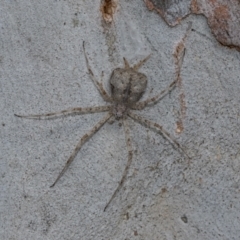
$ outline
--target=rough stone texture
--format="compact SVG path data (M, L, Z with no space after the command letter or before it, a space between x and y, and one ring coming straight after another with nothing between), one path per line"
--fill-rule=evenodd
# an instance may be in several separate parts
M239 65L240 53L234 49L224 47L216 41L203 16L192 15L174 28L167 26L156 13L147 10L145 2L122 0L110 26L103 25L99 1L72 1L22 0L20 1L2 1L0 11L0 136L0 174L1 178L0 215L0 239L51 239L91 240L96 239L168 239L231 240L240 238L239 228L240 196L240 140L240 70ZM61 110L77 106L93 106L104 104L88 75L82 48L82 40L86 40L86 49L93 71L99 79L104 70L103 83L109 91L108 79L113 69L123 66L123 56L132 64L151 53L151 57L140 70L148 77L148 88L143 98L153 95L167 86L174 78L175 65L172 55L175 46L185 33L190 20L193 30L185 41L186 51L181 74L182 82L181 91L177 88L160 102L140 114L163 125L181 143L192 158L190 163L161 136L130 120L131 134L135 150L132 164L126 183L105 213L103 209L117 185L127 160L127 153L122 129L118 124L106 125L90 140L86 143L66 173L54 188L49 188L57 176L80 137L101 118L102 114L86 115L43 121L16 118L13 114L30 114ZM186 111L181 134L176 133L179 118L182 92L184 93Z
M231 0L227 1L223 0L163 0L144 0L149 10L156 10L170 26L175 26L181 22L185 17L192 13L197 14L203 14L208 20L208 24L217 40L222 44L240 50L240 4L239 0Z

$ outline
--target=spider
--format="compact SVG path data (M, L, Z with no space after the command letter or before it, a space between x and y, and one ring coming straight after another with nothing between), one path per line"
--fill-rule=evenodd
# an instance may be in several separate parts
M133 66L130 66L127 60L123 57L124 67L114 69L110 77L109 83L110 83L111 94L107 93L102 84L103 83L97 80L90 67L85 48L85 44L83 41L83 50L88 71L91 79L102 97L109 105L81 108L82 107L72 108L58 112L49 113L37 115L22 115L14 114L18 117L32 119L52 119L57 117L81 114L86 114L100 112L107 112L105 116L91 129L82 137L71 154L62 170L54 182L50 187L54 187L57 182L63 175L70 165L85 142L89 139L107 122L119 121L124 125L125 137L128 153L128 160L117 188L104 208L105 211L120 189L126 179L128 171L132 161L133 155L133 150L129 127L126 119L129 117L143 125L158 132L164 137L176 148L189 159L190 158L183 148L162 126L139 115L132 110L141 110L150 105L156 103L171 91L173 90L177 83L180 75L180 70L185 48L183 43L176 46L175 53L176 62L175 62L177 71L176 78L169 86L158 94L143 101L139 101L146 89L147 83L147 77L145 74L138 72L138 69L149 59L150 55L146 57Z

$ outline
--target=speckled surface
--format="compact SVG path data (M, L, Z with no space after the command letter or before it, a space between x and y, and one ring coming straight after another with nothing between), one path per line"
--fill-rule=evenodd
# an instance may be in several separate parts
M100 10L100 1L23 1L5 1L1 4L0 35L0 157L1 187L0 214L1 222L0 239L15 239L19 240L34 239L120 239L161 239L200 240L239 239L240 182L240 106L240 70L239 66L240 52L221 46L213 37L203 16L192 16L187 18L177 27L171 28L155 13L148 10L143 1L121 1L111 25L104 25ZM107 124L90 140L86 143L66 173L54 188L49 188L58 175L81 136L101 118L102 114L94 114L43 121L15 118L13 114L34 114L61 110L77 106L96 106L104 103L91 81L87 71L82 48L82 40L86 41L86 50L95 75L100 79L103 70L103 84L109 91L108 80L113 69L123 65L123 56L132 64L150 53L152 58L139 70L148 76L148 87L143 98L162 90L174 79L175 68L172 54L177 43L183 36L191 20L193 29L185 43L186 51L181 73L182 84L157 104L141 112L142 115L161 124L181 143L192 158L190 163L164 139L156 133L134 122L129 120L134 149L134 156L127 180L122 188L105 213L103 209L118 184L127 159L127 154L123 130L117 123ZM180 134L176 133L179 118L183 124L183 130ZM185 114L180 113L184 104Z

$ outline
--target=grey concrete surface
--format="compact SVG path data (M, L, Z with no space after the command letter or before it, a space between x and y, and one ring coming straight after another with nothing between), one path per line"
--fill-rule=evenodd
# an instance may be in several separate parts
M31 239L85 239L146 239L211 240L240 239L240 139L240 106L240 80L240 52L221 46L213 37L203 16L193 16L185 19L182 24L174 28L169 28L158 15L148 10L143 1L121 1L111 27L104 26L99 8L101 1L50 1L22 0L20 1L1 1L0 16L0 157L1 187L0 210L1 222L0 239L22 240ZM190 164L183 156L158 134L130 120L129 121L134 149L134 159L124 186L104 213L103 209L118 184L127 159L127 154L123 130L117 123L107 124L91 139L86 143L66 173L54 188L49 188L56 178L81 136L102 117L101 113L42 121L15 118L14 114L34 114L55 111L77 106L94 106L105 104L89 78L83 54L82 42L86 40L86 48L90 63L96 76L100 79L104 70L103 83L109 91L108 80L112 70L123 65L123 57L127 58L132 65L151 52L151 58L140 70L148 76L148 87L143 99L158 92L167 86L175 77L174 59L172 55L174 48L185 32L190 21L193 29L186 41L186 51L181 73L182 86L177 88L156 105L141 112L142 115L161 124L181 143L192 158ZM176 133L176 123L179 119L181 102L179 96L184 92L185 115L182 119L184 128L180 135Z

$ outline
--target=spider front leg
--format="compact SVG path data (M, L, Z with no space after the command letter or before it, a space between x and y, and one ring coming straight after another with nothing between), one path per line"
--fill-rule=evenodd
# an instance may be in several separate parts
M179 61L178 61L174 63L178 64L178 68L177 69L179 70L176 75L176 79L165 89L158 94L152 97L150 97L143 101L139 102L138 102L131 108L137 110L141 110L145 108L148 105L157 103L160 100L174 89L180 77L180 72L181 66L179 66ZM184 54L182 54L180 60L181 58L181 65L183 61ZM183 50L184 52L184 49Z
M177 141L177 140L168 133L162 126L157 123L155 123L145 118L134 113L130 111L129 110L128 114L132 119L147 127L151 129L154 129L161 134L175 147L180 150L180 152L184 154L188 159L189 161L190 159L190 157L189 156L183 148Z
M65 116L81 114L95 113L100 112L109 111L111 107L112 106L98 106L96 107L76 108L72 108L65 110L57 112L43 114L35 115L22 115L14 114L15 116L23 118L32 119L44 120L47 119L53 119L58 117Z
M188 25L187 31L186 32L182 39L180 40L176 46L173 54L175 62L176 76L178 81L179 78L180 80L180 73L183 61L183 60L185 53L185 43L186 39L190 32L192 26L192 22L191 21Z
M132 67L136 72L149 58L150 58L151 54L148 55L148 56L141 60Z
M136 110L140 110L144 109L147 105L151 104L155 104L156 103L170 92L173 90L176 85L178 79L175 80L165 89L158 94L153 97L151 97L147 99L144 101L139 102L132 106L132 109Z
M112 98L109 95L105 90L102 84L102 82L97 81L96 77L94 76L93 71L92 71L90 66L89 63L86 53L85 48L85 42L83 42L83 46L84 54L88 71L92 80L94 84L98 90L103 99L107 102L112 102Z
M192 23L190 22L186 32L184 36L175 48L173 55L174 59L176 74L175 72L176 78L166 89L165 89L158 94L153 97L150 97L143 101L137 103L131 108L137 110L141 110L150 104L155 104L170 92L173 90L177 83L181 80L180 76L181 68L182 66L185 53L185 46L184 44L189 33L191 29Z
M107 113L107 115L103 118L87 133L81 138L74 150L67 161L63 169L60 173L55 181L50 187L54 187L55 185L58 181L63 175L73 161L79 151L85 142L95 134L104 124L106 122L110 119L112 115L111 113Z
M150 53L148 56L141 60L132 67L130 65L126 59L127 58L123 58L125 67L125 69L130 69L130 68L135 70L136 71L148 60L151 55Z
M176 79L165 89L158 94L152 97L150 97L143 101L137 103L131 108L137 110L141 110L145 108L148 105L157 103L160 100L174 89L176 85L180 78L180 72L183 61L185 48L184 49L184 44L182 49L181 47L181 51L178 52L178 55L174 56L176 59L175 63L176 65ZM175 51L176 53L176 50Z
M106 205L104 209L104 211L106 210L111 202L115 197L118 192L121 188L123 184L126 179L128 171L132 161L133 155L133 150L132 143L130 135L130 130L126 119L123 119L123 122L125 134L125 139L128 151L128 160L123 173L122 176L122 177L118 185L118 186L114 192L112 196Z

